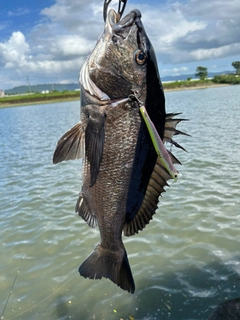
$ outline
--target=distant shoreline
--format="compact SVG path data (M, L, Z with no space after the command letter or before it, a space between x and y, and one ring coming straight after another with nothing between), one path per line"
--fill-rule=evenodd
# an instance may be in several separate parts
M34 105L41 104L57 103L74 101L78 101L80 100L79 95L70 97L72 96L66 95L64 98L64 94L61 98L59 95L55 97L51 97L45 96L44 100L39 98L25 99L24 100L23 102L20 98L18 103L16 97L11 100L7 101L1 102L1 99L5 99L0 97L0 108L4 108L13 107ZM202 85L198 84L191 86L185 86L180 84L179 87L167 88L167 84L164 88L164 82L163 84L164 92L180 91L185 90L196 90L201 89L214 88L226 86L228 86L231 84L221 84L207 83Z
M59 98L59 97L55 99L51 98L52 99L45 99L43 100L37 99L29 101L17 102L11 102L1 103L1 99L0 102L0 108L16 107L21 106L26 106L43 104L56 103L68 102L75 101L80 101L80 97L79 96L77 97L73 97L63 98L65 97Z
M212 88L223 87L231 85L232 84L215 84L211 83L213 84L200 85L194 86L190 86L186 87L182 86L174 88L164 88L164 92L176 91L189 90L194 90L203 89Z

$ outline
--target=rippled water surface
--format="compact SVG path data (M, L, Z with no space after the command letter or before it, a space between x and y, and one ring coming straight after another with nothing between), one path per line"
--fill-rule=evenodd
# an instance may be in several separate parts
M63 133L79 120L79 103L75 102L0 109L0 218L1 237L0 250L1 254L0 271L0 316L4 314L4 319L134 319L162 319L181 320L206 319L220 302L240 296L240 129L240 86L229 86L220 88L193 90L166 93L167 112L182 112L190 121L179 124L179 129L189 133L192 137L179 136L177 141L187 149L188 153L172 148L172 152L180 159L183 165L178 168L181 173L179 180L171 185L163 196L153 221L138 235L124 239L136 285L136 293L132 295L122 290L107 279L91 280L79 277L78 267L99 240L98 230L92 229L73 212L81 185L81 161L72 161L56 165L52 165L52 155L57 141Z

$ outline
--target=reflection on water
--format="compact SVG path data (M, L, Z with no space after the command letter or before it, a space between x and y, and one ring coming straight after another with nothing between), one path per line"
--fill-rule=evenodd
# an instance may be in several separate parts
M79 102L0 109L0 202L1 212L0 317L4 310L4 319L131 319L177 319L206 319L219 302L238 297L240 290L239 276L240 272L239 232L240 228L240 186L239 163L240 152L239 109L240 94L239 85L220 88L171 92L166 94L168 112L183 112L183 116L191 121L180 124L179 129L190 133L192 137L179 137L178 141L187 149L187 154L173 147L173 151L183 164L179 169L181 175L177 183L173 183L163 196L154 220L138 235L124 239L136 285L136 293L132 295L123 291L107 279L95 281L80 277L77 270L80 264L90 252L99 239L98 230L92 229L73 212L81 184L81 161L74 161L52 166L52 156L56 142L62 134L79 120Z

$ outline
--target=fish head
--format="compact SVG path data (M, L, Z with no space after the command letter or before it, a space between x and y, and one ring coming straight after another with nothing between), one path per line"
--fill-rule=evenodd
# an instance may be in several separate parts
M146 78L148 59L149 61L152 46L147 36L141 21L141 14L139 10L133 10L120 20L119 14L112 9L107 14L104 30L91 54L85 62L80 73L80 83L83 89L91 95L101 100L110 100L128 97L133 89L140 92L142 96L145 88L146 90Z

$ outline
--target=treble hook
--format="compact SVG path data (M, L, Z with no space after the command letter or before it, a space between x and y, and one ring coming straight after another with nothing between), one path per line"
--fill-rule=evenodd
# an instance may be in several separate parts
M126 6L127 2L127 0L119 0L118 8L118 12L119 20L120 20L122 16ZM113 0L104 0L103 15L104 22L106 22L107 12L108 7L110 3Z

